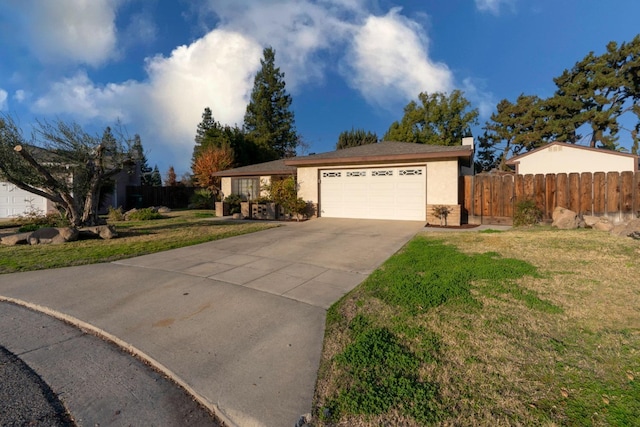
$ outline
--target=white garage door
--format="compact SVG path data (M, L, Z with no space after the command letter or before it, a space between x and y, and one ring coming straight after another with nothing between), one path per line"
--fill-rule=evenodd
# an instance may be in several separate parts
M426 168L417 166L400 167L320 170L320 214L325 217L405 220L426 220Z
M9 218L24 214L33 208L38 209L44 214L46 210L46 199L20 189L9 183L0 181L0 218Z

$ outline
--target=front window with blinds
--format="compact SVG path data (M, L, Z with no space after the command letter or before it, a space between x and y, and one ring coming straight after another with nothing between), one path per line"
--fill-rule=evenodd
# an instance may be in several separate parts
M258 198L260 194L260 183L259 178L232 178L231 185L232 194L236 194L241 196L245 200L253 200Z

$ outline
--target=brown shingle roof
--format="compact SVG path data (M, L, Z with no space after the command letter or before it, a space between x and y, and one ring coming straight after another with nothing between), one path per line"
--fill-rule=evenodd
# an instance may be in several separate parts
M446 146L387 141L354 147L328 152L273 161L217 172L214 176L246 176L269 175L281 175L296 174L298 166L348 164L358 164L392 162L406 162L448 158L471 158L473 154L472 146Z
M473 155L472 146L446 146L388 141L384 141L376 144L370 144L339 150L307 156L290 158L285 160L285 164L298 166L313 165L321 165L355 163L365 163L424 160L440 158L453 158L458 157L469 158Z
M213 174L215 176L243 176L276 175L287 175L296 174L297 168L294 166L289 166L285 164L285 159L278 160L241 167L218 172Z

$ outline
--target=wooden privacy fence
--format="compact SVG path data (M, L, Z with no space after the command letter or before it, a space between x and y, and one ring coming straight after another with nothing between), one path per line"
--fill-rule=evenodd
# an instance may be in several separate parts
M464 177L462 189L463 195L463 212L471 224L511 224L515 207L518 202L529 199L534 201L543 212L545 220L550 220L554 209L559 206L570 209L582 215L605 216L615 222L631 219L640 215L640 172L585 173L520 175L508 174L504 175L484 174Z

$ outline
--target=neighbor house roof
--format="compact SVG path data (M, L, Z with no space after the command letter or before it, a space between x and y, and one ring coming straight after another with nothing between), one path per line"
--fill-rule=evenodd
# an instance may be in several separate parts
M536 153L540 151L546 150L554 146L570 147L568 148L583 150L595 152L606 155L614 155L624 157L638 158L638 156L633 154L620 152L601 148L588 147L564 142L555 141L522 154L512 157L506 161L506 164L512 166L517 165L521 159Z
M297 168L293 166L285 165L285 159L278 160L267 162L235 168L217 172L213 174L214 176L235 177L245 176L276 175L287 175L296 174Z
M424 144L388 141L365 145L312 155L285 159L285 164L295 166L350 164L413 161L447 158L470 158L473 154L473 148L467 145L451 146L430 145Z

